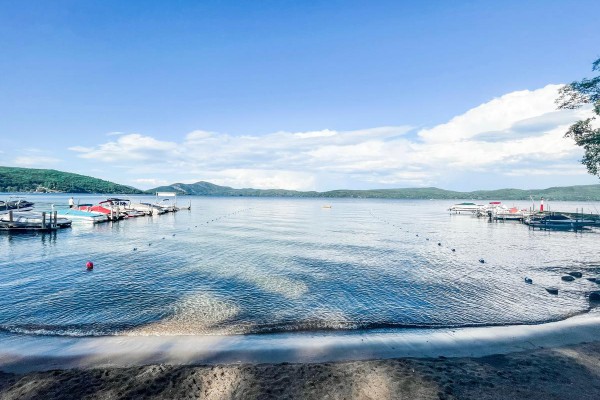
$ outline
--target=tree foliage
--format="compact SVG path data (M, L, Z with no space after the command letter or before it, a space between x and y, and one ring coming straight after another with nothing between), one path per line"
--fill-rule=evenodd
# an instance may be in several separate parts
M77 193L141 193L141 191L132 187L118 184L111 182L87 176L48 169L38 169L7 167L0 167L0 192L26 192L37 191L55 191Z
M586 167L589 173L600 177L600 128L594 128L594 122L600 114L600 75L592 78L585 78L579 81L575 81L561 88L559 92L559 96L556 102L559 109L577 109L587 104L591 104L595 115L587 119L578 121L571 125L565 136L573 138L576 144L584 149L584 156L581 161ZM592 71L596 72L600 72L600 57L592 65Z

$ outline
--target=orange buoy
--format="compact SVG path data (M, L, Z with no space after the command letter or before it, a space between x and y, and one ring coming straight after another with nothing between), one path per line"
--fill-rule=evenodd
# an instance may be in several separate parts
M94 266L93 262L89 261L86 264L87 271L88 270L92 270Z

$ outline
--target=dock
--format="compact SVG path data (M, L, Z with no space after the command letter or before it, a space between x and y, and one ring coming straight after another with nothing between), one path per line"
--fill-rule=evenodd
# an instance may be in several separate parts
M41 213L41 220L34 218L15 217L14 212L11 210L4 214L0 218L0 230L14 232L29 232L33 231L42 232L51 232L66 227L66 226L58 224L57 211L48 213L44 212Z

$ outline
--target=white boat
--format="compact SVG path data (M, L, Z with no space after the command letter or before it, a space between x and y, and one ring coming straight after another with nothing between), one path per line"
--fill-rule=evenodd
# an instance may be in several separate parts
M143 211L135 209L131 204L131 201L127 199L111 198L106 200L112 202L113 206L115 206L129 218L134 217L144 216L149 214Z
M65 209L57 210L57 215L60 217L64 217L73 220L87 222L96 223L105 222L109 220L108 216L106 214L95 212L85 211L73 208Z
M464 203L459 203L452 206L448 209L448 211L458 213L475 213L481 208L485 206L483 205L478 205L474 203L468 202L462 202Z
M161 208L166 212L175 212L179 210L179 209L169 198L165 198L155 204L156 205Z
M525 218L528 213L527 210L520 210L516 207L509 208L505 206L497 206L492 211L492 218L496 220L510 220L521 221Z
M149 203L143 203L139 202L141 203L131 203L130 207L135 210L143 212L149 215L156 215L166 213L166 211L161 207L157 205Z

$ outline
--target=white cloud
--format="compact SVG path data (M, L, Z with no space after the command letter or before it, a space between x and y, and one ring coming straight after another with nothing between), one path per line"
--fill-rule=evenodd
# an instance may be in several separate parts
M544 167L549 161L561 166L550 170L557 176L569 176L586 171L577 161L582 152L571 140L563 138L564 132L573 121L589 115L589 108L557 111L554 101L560 85L550 85L537 90L527 90L510 93L473 108L447 122L413 132L409 126L389 126L349 131L326 130L299 132L281 131L263 135L237 135L199 130L191 132L178 141L165 141L140 134L124 134L115 139L94 147L70 147L82 158L116 163L138 177L151 175L156 178L139 178L136 182L141 184L206 181L236 187L279 188L303 190L335 188L322 186L323 182L336 182L336 186L357 187L443 185L449 175L490 172L508 177L518 175L522 170L549 171Z

